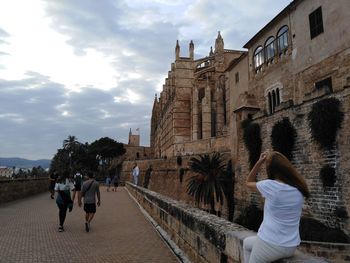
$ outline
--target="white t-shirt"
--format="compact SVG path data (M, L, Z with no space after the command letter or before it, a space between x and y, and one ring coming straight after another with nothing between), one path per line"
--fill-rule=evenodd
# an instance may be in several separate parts
M289 247L299 246L300 242L299 227L301 213L304 200L302 193L296 188L284 183L274 180L267 179L256 183L259 191L265 199L264 210L264 219L258 231L258 236L263 240L269 243L280 246Z
M137 165L133 170L132 173L133 176L135 177L139 176L139 169Z
M69 181L69 179L66 179L65 183L57 183L55 184L55 188L53 188L57 191L73 190L74 190L74 186L72 182Z

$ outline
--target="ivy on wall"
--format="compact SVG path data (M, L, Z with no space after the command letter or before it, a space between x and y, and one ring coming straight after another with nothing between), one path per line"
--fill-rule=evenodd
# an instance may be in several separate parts
M300 229L299 227L300 235L301 239L307 241L317 241L331 243L329 242L336 243L349 243L350 241L349 237L345 234L342 230L334 228L330 228L315 219L311 218L301 218L300 223Z
M341 103L338 99L334 98L328 98L319 101L313 105L311 110L308 116L309 125L313 139L317 141L321 146L323 148L327 149L331 149L334 144L336 138L337 132L341 127L342 122L344 118L344 113L340 109Z
M288 117L286 117L279 121L273 126L271 136L271 142L273 150L277 151L283 154L290 160L293 158L292 152L293 150L297 133L294 127L290 121Z
M324 187L333 187L335 183L336 179L336 173L334 168L327 164L322 167L319 174Z
M250 167L253 167L254 165L258 160L260 156L262 147L262 141L260 133L260 126L258 123L254 123L249 119L242 121L241 126L243 129L243 140L246 147L249 153L249 159Z

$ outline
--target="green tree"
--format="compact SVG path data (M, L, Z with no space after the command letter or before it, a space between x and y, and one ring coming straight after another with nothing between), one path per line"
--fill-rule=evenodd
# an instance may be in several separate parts
M98 161L95 154L90 148L91 148L89 144L85 143L86 144L80 144L79 146L74 153L72 157L73 161L74 159L73 166L75 170L79 170L83 172L93 171L97 171L98 165Z
M78 139L74 136L69 135L68 138L63 141L63 149L68 150L66 151L71 152L77 149L77 148L81 143L76 140Z
M103 137L98 140L94 141L89 147L89 151L91 155L95 156L95 157L100 163L102 170L102 177L104 177L106 168L110 166L112 159L121 155L125 154L126 150L123 144L116 141L112 139L107 137Z
M65 149L58 149L57 153L54 156L51 162L50 169L52 171L56 170L59 174L62 174L66 172L69 172L70 161L69 152Z
M226 167L224 162L223 157L220 153L215 153L211 155L206 154L202 155L200 154L198 158L194 157L191 158L189 164L190 170L196 174L192 176L188 179L187 189L187 193L192 196L193 196L197 204L202 203L211 207L210 213L215 214L215 202L219 202L222 206L224 198L222 183L222 179L224 175Z
M123 155L126 151L123 144L116 141L112 139L107 137L103 137L98 140L94 141L90 146L90 152L93 153L101 159L103 163L109 165L112 159L118 156Z

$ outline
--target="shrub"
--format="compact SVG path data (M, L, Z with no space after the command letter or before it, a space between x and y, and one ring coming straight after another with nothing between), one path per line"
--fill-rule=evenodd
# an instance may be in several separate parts
M321 146L322 148L331 149L335 141L338 129L341 128L341 124L344 118L344 113L340 111L341 102L335 98L328 98L318 102L313 105L311 110L308 116L309 125L313 139L317 141Z
M235 222L236 223L245 227L251 230L253 230L257 232L263 220L263 211L253 204L251 204L251 205L245 208Z
M320 222L314 219L308 218L301 218L300 225L300 235L302 240L307 241L333 242L334 243L349 243L350 240L348 236L342 231L340 229L330 228L326 226Z
M251 122L249 119L247 120L242 121L241 125L243 129L243 138L245 145L248 150L249 154L249 159L250 167L253 167L255 163L256 163L260 156L262 147L262 142L260 132L260 128L259 124Z
M280 121L275 124L272 129L271 138L271 142L273 150L277 151L283 154L290 160L293 158L292 153L294 146L295 142L295 138L297 134L295 129L292 124L289 120L289 118L285 117Z
M322 167L319 174L324 187L333 187L335 183L336 179L336 173L334 168L327 164Z

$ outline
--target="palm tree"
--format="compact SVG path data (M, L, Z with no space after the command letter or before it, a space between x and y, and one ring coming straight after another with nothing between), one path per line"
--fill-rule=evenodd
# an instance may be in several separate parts
M221 154L217 152L211 155L206 154L202 155L199 155L199 158L191 157L189 164L190 170L196 174L188 179L187 189L187 193L195 198L197 205L202 202L206 205L210 205L211 209L210 213L215 214L215 202L219 202L222 206L223 202L224 196L222 185L222 179L225 172L225 166L224 161Z
M76 149L76 148L80 143L78 142L76 137L74 136L69 135L68 138L63 141L63 148L66 150L71 152L72 151Z
M69 167L71 174L73 169L72 167L74 166L73 163L74 165L72 158L73 160L73 155L75 155L78 150L79 147L81 143L76 140L78 139L74 136L69 135L68 138L63 141L63 149L67 151L69 155Z

